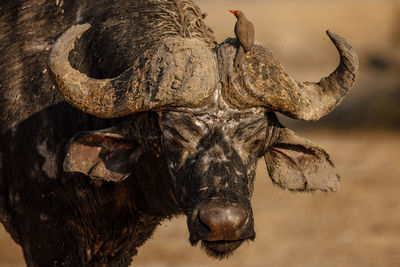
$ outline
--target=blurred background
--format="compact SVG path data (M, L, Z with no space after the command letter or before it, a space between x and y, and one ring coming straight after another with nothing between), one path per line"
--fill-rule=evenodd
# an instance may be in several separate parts
M257 40L271 48L281 61L290 75L300 81L317 81L334 70L339 60L336 50L325 33L325 29L330 29L347 39L358 53L360 61L360 73L355 87L336 110L318 122L297 122L281 116L284 125L296 130L299 135L310 139L327 150L341 175L341 189L336 193L322 193L304 194L287 192L273 186L269 179L263 159L259 161L253 204L257 237L255 242L243 244L232 257L222 261L210 259L198 248L191 247L188 241L189 235L184 217L163 223L156 231L152 239L143 246L134 260L135 266L283 266L364 266L400 266L400 0L246 0L196 0L201 8L208 14L207 21L213 28L219 43L228 37L234 37L233 29L236 18L227 11L233 9L241 9L255 26ZM25 266L20 248L12 240L0 225L0 266Z

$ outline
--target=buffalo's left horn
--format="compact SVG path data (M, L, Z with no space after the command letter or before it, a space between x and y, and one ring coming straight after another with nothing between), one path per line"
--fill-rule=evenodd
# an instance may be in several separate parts
M152 110L172 106L194 106L199 105L211 98L216 87L217 81L216 61L215 57L205 43L197 39L186 39L178 37L168 37L158 43L154 43L152 51L141 51L148 56L142 61L138 60L132 63L131 67L115 78L107 79L97 79L91 78L72 67L68 59L69 53L74 47L74 42L86 31L91 27L88 23L71 27L56 41L51 51L48 64L49 73L55 85L60 91L68 102L82 111L103 118L115 118L141 111Z
M124 95L124 91L129 85L129 81L125 72L116 78L110 79L93 79L73 68L70 64L68 58L70 52L74 47L74 42L85 32L91 27L90 24L83 24L72 27L63 34L55 43L51 51L48 64L48 69L53 81L68 102L77 108L87 113L104 118L109 118L122 116L130 113L123 103L118 105L119 98Z
M338 50L340 55L340 62L335 71L328 76L323 78L318 82L307 82L301 83L296 81L289 76L277 59L267 47L256 45L253 48L248 54L244 63L240 71L235 71L230 78L228 87L235 90L225 94L233 105L240 106L263 106L270 110L277 111L296 119L307 120L317 120L330 112L337 107L354 84L358 70L358 57L348 42L338 35L330 31L326 32Z

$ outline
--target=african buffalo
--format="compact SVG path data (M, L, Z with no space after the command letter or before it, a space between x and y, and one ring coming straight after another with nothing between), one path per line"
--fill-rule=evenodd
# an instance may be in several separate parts
M245 241L255 239L254 223L250 201L257 162L263 155L272 181L282 188L295 191L335 191L338 186L338 176L328 155L324 150L281 125L274 112L279 112L299 120L317 120L337 107L355 82L359 60L350 45L334 32L326 32L340 53L340 64L334 72L317 83L294 81L267 47L256 43L238 68L233 63L238 46L236 39L229 39L217 45L212 31L204 22L204 13L190 0L108 1L104 0L44 1L13 0L0 3L0 36L1 40L0 71L0 118L1 122L0 157L0 220L16 242L22 246L28 266L126 266L162 220L181 214L186 214L191 245L201 244L207 254L217 258L226 258Z

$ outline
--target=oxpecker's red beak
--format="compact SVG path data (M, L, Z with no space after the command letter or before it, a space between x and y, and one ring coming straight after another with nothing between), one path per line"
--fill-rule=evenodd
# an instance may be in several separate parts
M235 14L235 11L233 10L230 10L228 11L232 13Z

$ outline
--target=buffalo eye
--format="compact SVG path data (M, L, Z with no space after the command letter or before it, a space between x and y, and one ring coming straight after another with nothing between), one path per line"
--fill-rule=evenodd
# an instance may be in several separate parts
M179 143L176 138L171 131L167 130L164 130L163 133L164 139L167 145L168 144L169 146L178 147L182 147L182 144Z
M263 148L263 146L264 140L260 139L258 139L251 141L251 142L249 146L250 151L253 153L260 154Z

